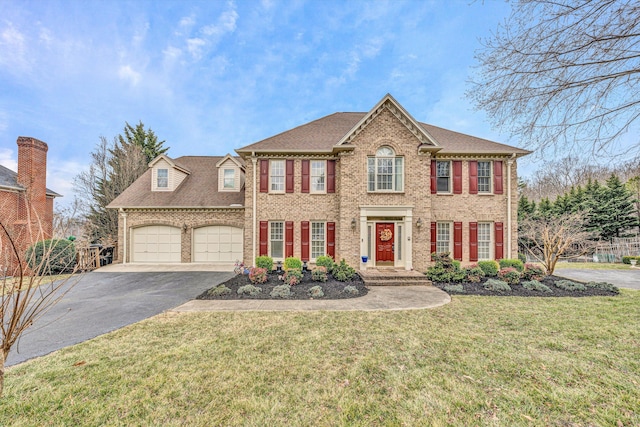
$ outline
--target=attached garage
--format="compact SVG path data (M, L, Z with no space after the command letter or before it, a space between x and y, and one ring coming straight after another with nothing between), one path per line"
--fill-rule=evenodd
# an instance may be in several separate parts
M206 263L233 263L237 260L243 260L243 231L241 228L228 226L207 226L194 229L193 240L193 262Z
M181 263L181 228L161 225L153 225L134 228L132 231L132 261L143 263Z

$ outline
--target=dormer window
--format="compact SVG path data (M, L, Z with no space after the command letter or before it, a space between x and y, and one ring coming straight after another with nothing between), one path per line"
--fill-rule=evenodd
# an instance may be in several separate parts
M157 172L157 188L168 188L168 169L158 169Z
M231 190L235 189L235 170L233 169L224 169L223 174L223 188L226 189Z

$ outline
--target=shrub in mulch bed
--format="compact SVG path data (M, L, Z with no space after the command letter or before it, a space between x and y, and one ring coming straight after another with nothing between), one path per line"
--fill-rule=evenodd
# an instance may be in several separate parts
M290 295L285 296L280 287L272 296L273 289L285 283L277 272L268 273L266 282L252 284L247 275L236 275L228 281L206 291L196 298L205 300L210 299L221 300L244 299L296 299L300 300L319 299L325 300L332 299L356 298L366 295L368 291L359 275L355 274L351 280L343 281L337 280L329 273L325 282L313 280L311 271L305 271L299 283L290 287ZM238 289L251 284L261 290L253 295L247 292L238 294ZM223 286L231 291L221 291ZM221 289L216 291L217 287Z
M619 294L619 290L612 284L601 282L602 283L590 282L586 284L555 276L548 276L539 280L540 286L531 282L523 281L517 284L510 284L511 290L507 292L503 291L493 290L493 286L485 286L488 279L484 279L478 283L467 283L457 284L434 282L433 285L451 294L472 295L495 296L541 297L576 297L599 296L614 296ZM549 288L550 292L544 288Z

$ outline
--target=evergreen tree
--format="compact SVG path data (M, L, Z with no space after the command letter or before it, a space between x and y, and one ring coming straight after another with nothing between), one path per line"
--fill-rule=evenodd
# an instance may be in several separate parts
M118 135L118 141L122 147L131 144L139 146L144 154L147 162L148 163L159 155L164 154L168 151L169 147L163 148L164 140L159 142L156 136L152 129L144 130L144 125L141 121L134 127L127 122L125 122L124 134Z
M549 199L547 198L543 198L539 203L538 205L537 214L538 217L547 218L551 217L553 214L553 206Z
M624 237L629 229L636 226L638 221L635 212L634 201L632 195L616 175L612 175L606 182L606 187L602 188L603 197L602 216L604 219L601 229L600 235L603 240L611 240L615 237Z
M535 212L536 205L535 201L531 201L523 194L518 201L518 220L520 220L531 217Z

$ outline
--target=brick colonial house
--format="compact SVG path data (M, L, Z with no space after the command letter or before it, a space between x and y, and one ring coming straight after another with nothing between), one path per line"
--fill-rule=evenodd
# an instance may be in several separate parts
M0 165L0 219L11 234L20 254L23 255L27 248L36 241L51 238L53 229L53 209L55 197L61 197L58 193L46 188L46 161L48 148L47 144L34 138L26 137L18 137L17 141L18 149L18 173ZM4 274L13 275L18 264L14 254L7 244L6 235L0 231L0 277Z
M170 158L162 155L149 164L149 170L108 206L120 209L118 258L125 262L233 263L237 258L251 265L256 256L266 254L278 261L293 255L311 263L320 255L329 254L362 270L386 265L405 270L426 270L432 252L450 251L454 258L466 263L482 260L517 257L517 183L516 160L528 151L417 122L391 95L387 95L368 113L335 113L237 150L238 156Z

